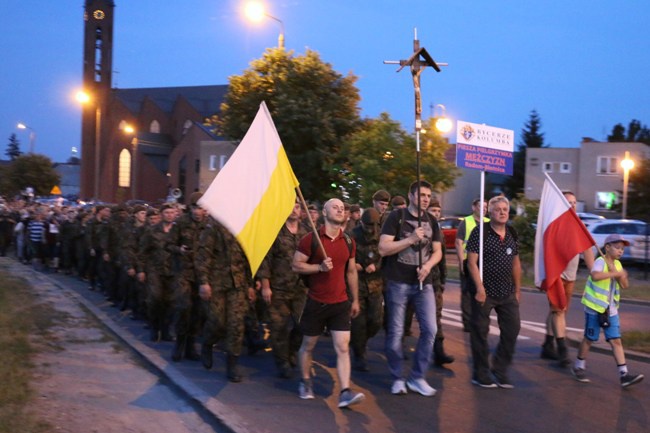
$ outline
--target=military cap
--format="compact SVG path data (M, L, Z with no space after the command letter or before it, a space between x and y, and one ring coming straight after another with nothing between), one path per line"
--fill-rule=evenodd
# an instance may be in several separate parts
M145 206L141 205L135 205L133 209L133 214L135 214L142 211L146 211L148 209Z
M160 213L158 209L152 207L147 210L147 217L155 215L159 215L159 213Z
M391 201L391 205L392 207L401 206L406 204L406 201L404 197L399 195L396 195Z
M380 219L380 215L378 211L373 208L369 208L364 210L362 215L361 218L362 223L366 225L377 224L379 223Z
M383 190L380 189L374 193L372 197L373 201L388 202L390 201L390 195L387 191Z
M161 206L160 211L161 212L162 212L168 209L175 209L175 208L172 204L168 203L165 203Z
M195 206L193 205L197 205L198 202L201 197L202 197L203 193L196 191L190 195L190 205Z
M432 207L441 208L441 205L439 201L438 200L434 200L430 203L429 207Z
M360 206L357 204L352 204L354 205L350 205L350 211L351 213L358 212L361 210Z
M314 210L318 211L319 210L317 205L313 204L309 204L308 206L308 210Z

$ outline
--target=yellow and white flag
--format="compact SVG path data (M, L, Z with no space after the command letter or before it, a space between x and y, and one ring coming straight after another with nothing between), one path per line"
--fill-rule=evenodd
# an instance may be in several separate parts
M262 102L255 118L245 136L231 157L198 202L203 207L238 239L247 257L254 275L277 236L279 231L294 207L296 196L295 189L299 183L292 169L266 104Z

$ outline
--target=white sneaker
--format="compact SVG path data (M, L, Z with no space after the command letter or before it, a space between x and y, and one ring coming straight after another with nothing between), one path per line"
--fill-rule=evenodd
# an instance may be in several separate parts
M391 389L391 393L394 395L403 395L407 394L406 382L402 379L398 379L393 382Z
M409 390L420 393L421 395L429 397L429 396L433 396L436 394L436 390L428 384L424 378L420 378L418 379L409 379L406 383Z

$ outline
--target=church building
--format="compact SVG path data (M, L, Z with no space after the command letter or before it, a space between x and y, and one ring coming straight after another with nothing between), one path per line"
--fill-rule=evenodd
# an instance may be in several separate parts
M170 195L178 197L178 201L185 203L193 191L205 191L235 149L235 144L215 135L203 125L203 120L218 113L228 85L119 89L112 87L112 61L115 3L111 0L85 0L84 16L83 87L88 97L82 111L81 158L81 185L80 198L112 203L138 199L154 203L163 201Z

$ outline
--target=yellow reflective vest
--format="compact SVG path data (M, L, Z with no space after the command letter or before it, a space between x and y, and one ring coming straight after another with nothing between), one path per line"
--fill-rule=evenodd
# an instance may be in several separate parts
M586 306L594 310L599 313L603 313L608 307L610 303L611 278L607 278L599 281L593 281L591 275L590 275L587 281L581 302ZM620 286L616 280L613 296L615 305L618 309L620 298ZM615 259L614 264L617 271L623 270L620 261L616 260ZM608 267L606 262L604 265L603 272L608 272ZM601 256L596 262L599 260L605 261Z
M472 214L472 215L467 216L463 219L465 223L464 244L463 251L464 259L467 259L467 252L466 248L467 242L473 230L477 225L477 223ZM485 216L483 219L484 222L488 222L491 220Z

